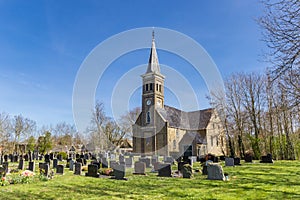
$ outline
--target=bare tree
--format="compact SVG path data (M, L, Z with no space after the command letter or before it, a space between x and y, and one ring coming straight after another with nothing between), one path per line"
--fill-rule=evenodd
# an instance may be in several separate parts
M15 115L12 121L12 127L14 134L13 144L14 148L17 143L20 142L20 139L28 139L31 134L36 130L36 122L28 118L26 118L21 115L17 115L16 117Z
M271 59L269 60L275 65L275 73L277 77L286 71L293 68L299 68L300 56L300 0L261 0L265 7L265 14L260 18L258 22L262 26L263 30L264 40L271 51L270 51L269 55Z
M10 128L11 130L10 116L8 114L4 113L0 113L0 143L4 150L8 150L9 148L9 140L11 136Z
M272 78L274 80L278 78L282 79L284 82L282 89L285 89L294 105L299 105L300 103L300 39L300 0L261 0L265 8L265 13L258 21L263 29L263 39L270 50L266 55L268 57L267 61L271 63L273 71Z
M136 121L141 112L141 108L139 107L137 107L132 110L121 116L119 120L118 119L118 124L123 132L125 132L125 133L124 137L132 139L132 126Z

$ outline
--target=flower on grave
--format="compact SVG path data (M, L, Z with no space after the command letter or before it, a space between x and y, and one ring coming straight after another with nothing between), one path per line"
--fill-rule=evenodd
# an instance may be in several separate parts
M2 177L1 180L1 181L5 181L6 179L6 177Z
M24 172L23 171L21 175L26 177L30 177L34 176L34 173L32 171L26 170Z

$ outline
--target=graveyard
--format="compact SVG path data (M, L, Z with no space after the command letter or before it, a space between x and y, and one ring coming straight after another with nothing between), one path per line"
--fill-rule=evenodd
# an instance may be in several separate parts
M225 160L217 160L213 164L212 161L201 162L191 159L192 163L185 165L184 162L171 161L170 157L165 158L161 156L156 158L135 156L113 156L114 160L110 158L93 156L84 155L79 156L75 159L64 159L59 156L49 155L46 154L44 158L31 161L27 159L19 158L18 162L13 158L2 163L2 167L8 164L8 172L5 178L1 177L0 195L0 199L116 199L281 199L295 199L300 198L300 186L299 179L300 173L299 169L300 165L300 161L275 161L271 163L264 162L257 160L250 162L238 159L225 158ZM215 171L210 172L210 166L219 166L222 171L223 180L214 180L217 175ZM189 165L192 170L191 176L182 176L185 170L181 170ZM8 180L14 180L14 182L7 184ZM206 173L202 170L207 167Z

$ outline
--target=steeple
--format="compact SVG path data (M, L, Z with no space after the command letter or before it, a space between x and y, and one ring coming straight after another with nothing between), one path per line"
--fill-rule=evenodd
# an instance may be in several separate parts
M153 29L152 36L152 43L150 55L148 65L147 72L145 73L151 73L160 74L160 69L159 65L158 58L155 45L154 31Z

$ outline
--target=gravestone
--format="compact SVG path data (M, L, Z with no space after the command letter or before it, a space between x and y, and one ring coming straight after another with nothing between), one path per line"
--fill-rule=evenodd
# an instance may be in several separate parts
M131 157L127 158L125 158L125 166L129 168L132 168L133 164L133 158Z
M248 154L245 154L245 156L244 161L247 162L251 162L252 164L253 159L252 155Z
M151 167L150 162L150 158L144 157L143 157L139 158L140 163L141 162L144 162L146 164L146 168L150 168Z
M125 163L125 159L124 155L120 154L119 157L119 163L124 165Z
M77 158L76 161L77 162L82 164L82 167L84 165L83 160L82 158Z
M13 156L13 162L18 162L18 155L14 155L16 156Z
M108 163L106 158L102 158L102 168L108 168Z
M134 172L135 170L134 174L143 175L147 175L145 174L146 168L146 164L143 162L135 162L134 167Z
M191 156L187 157L191 160L191 165L194 165L192 164L197 162L197 156Z
M161 163L159 162L157 162L153 164L154 170L154 172L158 172L159 168Z
M273 163L272 154L267 154L267 156L262 156L261 159L260 163Z
M4 155L4 162L8 162L8 155Z
M56 174L60 174L63 175L64 173L64 165L57 165L56 168Z
M4 169L5 167L5 173L8 173L9 170L8 165L10 163L6 162L3 162L2 165Z
M241 165L240 162L240 158L239 157L235 157L234 160L234 165Z
M77 175L81 175L82 169L82 163L80 163L76 162L75 165L75 169L74 174Z
M173 157L170 156L166 156L164 160L165 163L168 163L173 165L174 164L174 160Z
M31 171L34 171L35 169L35 162L31 161L30 163L29 161L29 167L27 168Z
M98 166L93 164L89 164L88 167L88 172L84 175L88 176L93 177L99 177L98 168Z
M218 164L214 163L209 163L207 167L208 176L208 180L225 180L225 176L224 176L222 167Z
M118 162L114 161L110 161L110 168L115 169L115 166L119 164Z
M24 161L25 160L21 159L19 161L18 169L23 170L24 170Z
M50 158L49 154L46 154L44 160L47 164L48 162L50 166Z
M98 169L100 169L101 165L101 163L96 160L92 161L91 160L91 164L97 165Z
M50 153L50 160L53 160L54 158L54 154L52 153Z
M125 165L116 165L114 171L114 173L115 179L120 180L124 180L125 174Z
M178 162L178 171L182 173L183 165L186 164L185 162L181 161L182 162Z
M27 161L29 160L29 158L28 154L25 154L24 156L24 160Z
M207 165L203 165L202 168L202 175L207 175L208 174L207 169Z
M182 169L182 174L183 178L191 178L193 175L192 166L188 164L185 164Z
M158 158L156 157L152 157L151 160L151 165L154 166L154 163L158 162Z
M39 169L41 174L45 176L48 176L49 174L50 168L48 163L39 163Z
M111 154L110 156L110 160L115 160L116 159L116 155L115 154Z
M225 160L225 166L234 166L234 158L232 158L226 157Z
M58 164L58 160L57 159L53 159L53 168L56 168Z
M171 177L171 164L167 164L163 163L159 165L158 176L163 177Z
M74 169L74 160L70 160L69 163L69 170L73 171Z

